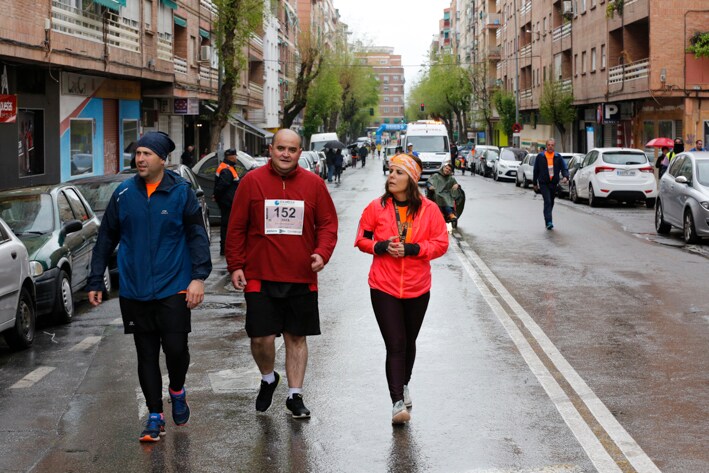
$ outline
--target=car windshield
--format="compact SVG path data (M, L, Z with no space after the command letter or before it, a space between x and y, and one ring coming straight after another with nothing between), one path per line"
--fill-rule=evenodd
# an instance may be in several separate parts
M496 151L492 150L488 150L484 153L484 157L488 160L493 160L498 158L498 154Z
M310 170L310 161L306 158L300 157L298 163L299 165L304 168Z
M445 136L407 136L407 144L413 144L413 148L415 152L449 152L448 143Z
M20 195L2 199L0 202L0 215L11 228L15 234L19 236L25 234L42 234L54 231L54 217L52 204L52 200L49 194L32 194L30 195Z
M519 161L516 159L517 157L514 153L510 152L508 153L504 153L500 156L500 160L509 161Z
M97 182L77 184L76 185L88 202L91 207L96 213L100 214L104 213L107 206L114 191L121 183L117 181L115 182Z
M602 154L602 160L609 164L626 165L630 165L647 164L648 161L646 155L643 153L615 152L607 152Z
M709 187L709 160L697 160L696 163L697 172L696 173L696 178L697 182L703 186Z

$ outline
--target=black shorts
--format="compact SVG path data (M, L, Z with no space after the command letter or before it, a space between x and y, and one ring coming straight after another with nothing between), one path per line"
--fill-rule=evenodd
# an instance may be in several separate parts
M119 301L124 325L125 334L140 333L191 333L191 310L187 307L186 294L177 294L164 299L147 301L139 301L120 297Z
M318 294L316 290L305 294L288 296L282 298L269 296L261 292L248 292L244 294L247 308L246 313L246 332L249 337L260 337L272 335L279 335L285 332L297 336L320 335L318 303Z

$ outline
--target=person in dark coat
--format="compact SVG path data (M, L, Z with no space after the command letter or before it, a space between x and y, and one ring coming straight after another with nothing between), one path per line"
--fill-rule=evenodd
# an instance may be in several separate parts
M194 146L192 145L188 145L184 152L182 153L181 158L181 163L186 166L191 167L194 163Z
M213 197L220 209L221 216L220 229L220 255L224 255L224 251L227 229L233 201L239 182L239 177L235 167L237 160L237 153L235 149L231 148L224 151L224 160L219 166L216 171Z
M332 182L335 171L335 160L336 154L338 150L334 148L326 148L325 151L327 170L327 179L328 183Z
M341 149L337 149L335 154L334 163L334 176L337 183L341 182L341 176L344 162L344 158L343 153Z
M367 148L364 144L359 148L357 153L361 161L361 167L364 167L366 163L366 157L367 157L369 153Z
M569 174L564 161L560 154L555 152L555 139L548 139L546 143L546 150L538 154L534 163L533 176L533 187L535 192L541 193L544 201L544 207L543 212L547 230L552 230L554 227L552 217L552 212L554 204L554 198L557 193L556 189L559 182L563 177L564 182L568 182Z

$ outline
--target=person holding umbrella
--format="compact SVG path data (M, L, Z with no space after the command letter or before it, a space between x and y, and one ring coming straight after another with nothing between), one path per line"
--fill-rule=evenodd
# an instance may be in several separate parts
M328 170L327 179L328 183L332 183L333 175L335 174L335 170L338 152L341 155L344 144L337 140L332 140L325 143L324 148L325 153L326 157L326 163Z

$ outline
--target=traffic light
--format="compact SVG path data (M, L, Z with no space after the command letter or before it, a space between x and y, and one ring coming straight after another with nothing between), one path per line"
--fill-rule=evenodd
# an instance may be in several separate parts
M369 110L369 114L370 116L374 116L374 108L370 108Z
M425 106L423 102L420 105L420 111L423 112L424 112L425 108Z

